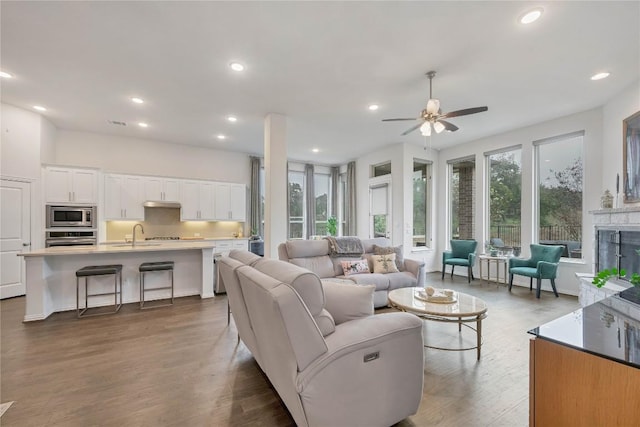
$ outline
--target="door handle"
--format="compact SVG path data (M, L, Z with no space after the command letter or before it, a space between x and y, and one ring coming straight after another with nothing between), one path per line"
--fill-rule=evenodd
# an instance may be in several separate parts
M22 244L23 247L27 247L31 245L31 243L29 242L25 243Z

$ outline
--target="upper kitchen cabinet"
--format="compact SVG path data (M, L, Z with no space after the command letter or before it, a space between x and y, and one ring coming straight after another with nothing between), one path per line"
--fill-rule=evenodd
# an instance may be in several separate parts
M181 206L182 204L181 215L181 220L186 221L209 221L214 220L214 182L183 180L180 184Z
M246 188L244 184L223 183L217 182L215 190L215 217L217 220L228 221L235 221L244 222L246 219Z
M107 174L105 177L105 197L104 210L105 220L144 220L144 215L143 198L144 188L143 177L139 176L127 175Z
M61 203L82 204L97 205L98 193L98 174L97 170L55 167L45 167L44 172L45 198L45 203Z
M179 195L179 188L180 180L171 178L153 177L144 177L144 200L149 201L158 201L177 202L180 200Z

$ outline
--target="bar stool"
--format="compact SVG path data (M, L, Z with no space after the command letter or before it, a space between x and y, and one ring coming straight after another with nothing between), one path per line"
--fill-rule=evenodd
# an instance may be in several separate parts
M78 318L89 316L93 316L107 314L113 314L118 312L122 305L122 264L114 265L86 266L76 271L76 289L77 305L76 309ZM89 309L88 302L88 297L104 296L107 295L114 295L114 311L86 314L84 313ZM114 275L114 291L90 294L88 289L89 277L96 276L102 276L104 275ZM81 277L85 278L84 282L85 300L84 308L81 310L79 305L80 295L79 290ZM120 297L118 303L118 296Z
M140 309L156 308L171 305L174 303L174 277L173 273L174 269L174 261L164 261L162 262L147 262L143 263L139 266L140 278ZM171 282L170 286L145 289L145 282L144 278L146 273L154 272L157 271L170 271ZM171 302L169 303L145 307L145 292L163 290L165 289L171 289Z

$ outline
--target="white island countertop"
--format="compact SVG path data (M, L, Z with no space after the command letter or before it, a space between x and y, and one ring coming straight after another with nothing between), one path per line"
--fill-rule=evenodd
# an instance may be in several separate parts
M216 246L214 241L181 241L176 243L172 242L138 242L134 247L131 243L125 244L102 244L94 246L79 246L55 247L23 252L17 255L26 257L72 255L111 254L133 252L176 251L213 248Z

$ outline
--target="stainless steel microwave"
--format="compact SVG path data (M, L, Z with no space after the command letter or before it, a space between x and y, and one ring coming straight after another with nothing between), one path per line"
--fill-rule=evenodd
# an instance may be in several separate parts
M96 206L66 206L46 205L46 228L69 227L95 228L97 226L96 215Z

